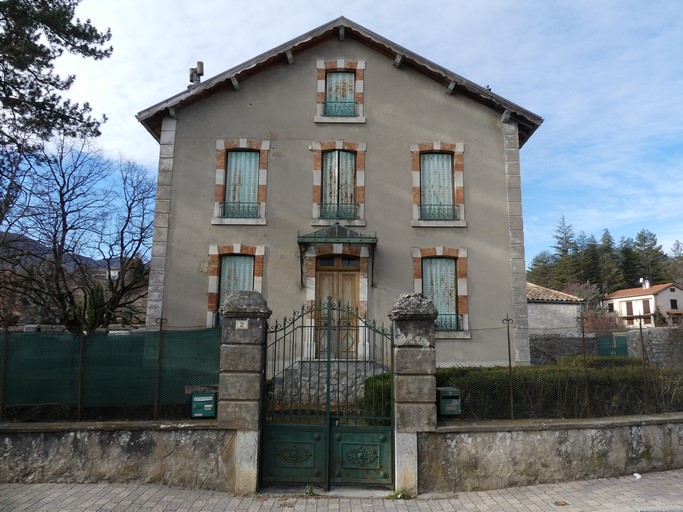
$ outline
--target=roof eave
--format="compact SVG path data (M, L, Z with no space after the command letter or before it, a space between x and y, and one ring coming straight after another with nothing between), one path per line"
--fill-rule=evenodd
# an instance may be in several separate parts
M221 73L203 82L139 112L136 117L157 141L160 140L161 122L171 108L189 105L221 89L232 87L232 78L242 81L276 62L284 59L287 51L295 55L320 42L335 36L334 30L344 26L344 36L356 39L393 59L398 55L402 56L401 65L410 66L447 87L454 83L454 91L482 104L500 113L508 111L519 127L519 145L522 146L543 122L541 117L472 82L365 28L343 17L334 20Z

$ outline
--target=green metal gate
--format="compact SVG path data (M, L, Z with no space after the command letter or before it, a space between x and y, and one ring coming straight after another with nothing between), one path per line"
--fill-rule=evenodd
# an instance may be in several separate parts
M598 337L598 355L603 356L628 356L628 337L627 333L614 333L610 336Z
M328 299L322 303L306 307L268 329L262 439L261 481L263 485L285 484L338 485L376 485L391 486L393 482L393 426L391 373L393 330L361 317L356 310Z

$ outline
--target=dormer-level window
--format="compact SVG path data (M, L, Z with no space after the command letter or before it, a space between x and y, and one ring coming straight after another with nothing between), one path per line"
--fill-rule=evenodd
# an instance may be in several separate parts
M326 74L326 91L324 109L324 116L349 117L357 117L355 93L355 72L339 71L333 71Z
M317 101L316 114L314 119L315 123L365 123L364 98L364 83L365 61L357 60L336 59L328 61L321 60L317 61Z

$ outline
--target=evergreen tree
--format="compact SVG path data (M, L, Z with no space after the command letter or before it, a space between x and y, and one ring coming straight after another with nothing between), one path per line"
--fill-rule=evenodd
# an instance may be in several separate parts
M615 247L615 243L614 239L608 229L604 228L601 238L601 251L604 253L608 253L614 255Z
M647 279L653 284L665 282L667 277L665 269L667 261L667 255L662 251L662 246L657 243L657 238L655 234L643 228L636 236L634 243L634 248L638 255L639 269L642 275L640 277Z
M625 286L623 273L619 265L617 252L614 239L608 229L604 229L601 237L601 241L598 251L598 268L599 278L597 282L600 290L603 294L609 294Z
M72 136L91 136L99 134L98 129L101 121L91 118L89 104L79 105L63 98L61 94L71 87L75 79L72 75L63 78L54 72L54 61L66 51L86 58L101 59L109 56L113 49L103 47L111 36L110 31L100 32L88 21L83 22L74 18L76 8L80 0L1 0L0 5L0 55L2 59L2 73L0 77L0 141L3 146L12 145L20 152L57 134Z
M676 240L673 245L671 250L667 268L667 281L671 281L682 287L683 285L683 244L678 240Z
M598 284L599 288L603 294L609 294L617 290L625 287L624 276L617 262L615 255L606 252L602 252L599 257L599 275L600 275Z
M527 273L527 281L537 285L552 288L553 284L553 277L555 270L555 257L547 250L541 252L533 258Z
M577 278L580 283L592 283L597 285L600 281L600 252L598 243L594 236L592 235L586 237L582 231L577 238L577 255L576 259L577 267Z
M556 244L551 247L555 250L555 255L559 258L572 254L576 251L576 237L572 225L566 223L564 215L562 215L558 225L555 230L553 237L556 240Z
M578 280L578 269L576 257L577 249L577 240L572 225L566 223L564 215L562 216L553 237L557 242L553 245L555 260L554 271L552 281L552 288L559 290L563 289L567 284Z

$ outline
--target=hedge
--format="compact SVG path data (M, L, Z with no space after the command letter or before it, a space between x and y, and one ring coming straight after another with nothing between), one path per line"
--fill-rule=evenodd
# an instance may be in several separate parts
M514 367L512 378L514 419L546 419L604 417L650 413L683 412L683 370L646 367L644 384L643 368L622 360L621 364L596 361L592 367L574 366L542 366ZM436 387L456 387L461 391L462 409L461 419L482 420L509 419L511 415L508 367L456 367L436 369ZM369 379L366 385L366 404L373 404L375 415L379 415L378 407L383 407L385 413L390 411L390 394L391 378L386 375L382 378Z

